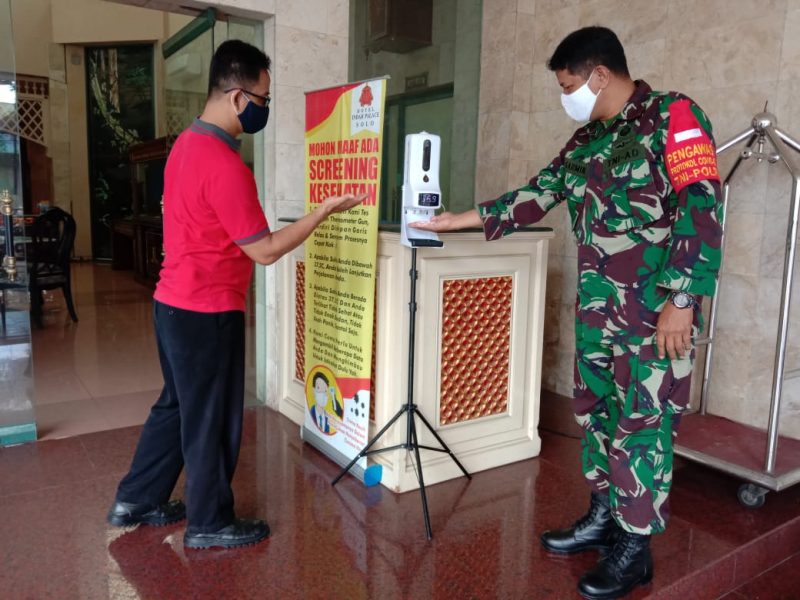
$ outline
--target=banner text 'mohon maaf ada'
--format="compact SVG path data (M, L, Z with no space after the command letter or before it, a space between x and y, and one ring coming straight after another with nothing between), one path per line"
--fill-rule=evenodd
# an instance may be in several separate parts
M375 206L377 202L377 187L379 168L379 159L377 155L380 149L378 138L356 139L311 143L308 150L309 160L308 170L310 184L309 203L320 203L330 196L337 196L349 193L356 194L367 194L364 205Z

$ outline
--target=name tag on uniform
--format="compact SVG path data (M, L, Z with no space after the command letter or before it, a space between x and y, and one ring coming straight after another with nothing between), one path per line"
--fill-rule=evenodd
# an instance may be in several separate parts
M604 171L606 174L616 167L632 162L646 159L646 153L644 147L637 140L634 132L630 125L624 125L620 130L618 137L612 145L612 150L610 155L604 164Z
M567 173L585 178L586 178L587 174L587 164L584 162L570 158L566 158L564 162L564 167Z

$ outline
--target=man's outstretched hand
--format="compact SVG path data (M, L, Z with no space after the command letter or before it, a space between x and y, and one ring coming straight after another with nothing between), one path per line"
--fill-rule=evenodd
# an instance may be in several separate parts
M295 222L250 244L239 246L252 260L260 264L271 265L284 255L302 244L325 219L332 214L349 210L367 199L368 193L358 195L348 194L327 198L316 208Z
M328 215L346 211L360 204L368 198L368 193L358 195L350 194L345 194L341 196L335 196L325 199L322 204L325 210Z

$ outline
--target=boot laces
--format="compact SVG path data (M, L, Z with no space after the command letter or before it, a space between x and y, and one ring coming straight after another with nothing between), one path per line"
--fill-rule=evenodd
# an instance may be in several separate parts
M582 517L576 521L573 527L577 530L581 530L595 522L601 509L605 507L598 501L593 499L590 505L589 511Z
M617 541L614 545L612 551L605 560L618 572L625 568L639 549L639 545L635 536L627 533L624 533L619 536Z

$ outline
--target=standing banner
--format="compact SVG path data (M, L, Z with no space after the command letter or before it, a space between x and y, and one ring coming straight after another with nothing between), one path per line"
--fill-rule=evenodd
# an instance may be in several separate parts
M302 437L341 465L348 464L368 442L376 265L379 212L378 205L386 79L382 78L306 93L306 168L305 209L307 214L327 198L348 193L367 194L366 201L350 211L334 215L318 227L305 243L305 383L306 409ZM362 478L367 458L362 458L352 471Z

